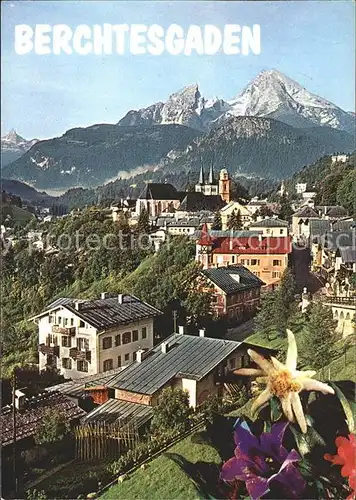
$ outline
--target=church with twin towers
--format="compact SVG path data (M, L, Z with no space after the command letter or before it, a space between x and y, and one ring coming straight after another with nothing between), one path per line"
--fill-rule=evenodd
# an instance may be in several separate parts
M215 196L220 195L223 200L227 203L231 202L231 180L228 173L227 169L222 169L220 172L218 181L215 177L214 169L211 163L207 177L204 171L203 166L201 166L200 171L198 183L195 186L195 191L203 194L206 196Z

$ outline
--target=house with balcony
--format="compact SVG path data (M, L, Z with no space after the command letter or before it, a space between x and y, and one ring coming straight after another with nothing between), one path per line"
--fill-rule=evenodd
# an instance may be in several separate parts
M121 294L114 296L104 293L99 300L80 300L68 298L61 298L52 303L42 312L32 319L38 324L39 346L39 369L43 370L50 366L57 368L64 377L73 379L108 371L126 366L135 361L137 351L150 349L154 342L154 318L162 314L159 310L133 296Z
M259 278L245 267L240 265L212 268L201 271L201 273L208 282L213 287L212 305L214 313L218 317L226 318L230 321L239 322L253 317L260 305L260 296L261 288L265 283Z

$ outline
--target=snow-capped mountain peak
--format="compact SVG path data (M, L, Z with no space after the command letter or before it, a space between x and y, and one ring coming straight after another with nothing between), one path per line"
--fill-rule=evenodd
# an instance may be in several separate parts
M252 116L273 118L293 126L298 127L327 126L354 133L354 120L353 116L325 99L312 93L292 79L275 69L266 69L258 74L234 99L227 101L220 98L208 99L202 96L197 84L189 85L170 96L166 103L153 105L155 111L154 118L149 120L151 125L175 123L188 126L201 131L207 131L223 122L232 116ZM140 124L147 114L152 118L151 107L136 111L130 111L119 123L120 125L133 124Z
M310 92L298 83L277 70L271 69L262 71L253 81L249 83L237 97L229 102L231 106L230 114L237 116L254 116L274 118L296 127L315 126L328 126L348 131L352 130L353 125L348 114L330 102Z
M24 153L31 148L34 144L38 142L38 139L27 140L22 137L12 128L6 135L1 138L1 156L2 166L3 166L20 157Z

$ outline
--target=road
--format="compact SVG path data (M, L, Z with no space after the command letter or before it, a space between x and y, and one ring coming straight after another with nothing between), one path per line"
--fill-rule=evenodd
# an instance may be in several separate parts
M226 339L230 340L239 341L241 342L254 333L255 323L254 324L254 319L251 319L236 327L228 329L227 336L226 334Z

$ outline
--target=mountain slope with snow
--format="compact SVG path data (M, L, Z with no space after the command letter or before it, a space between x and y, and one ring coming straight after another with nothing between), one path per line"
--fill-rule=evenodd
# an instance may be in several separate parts
M22 137L16 133L16 132L13 128L10 132L1 138L1 163L2 167L14 161L21 156L33 146L39 140L35 139L31 140L27 140Z
M212 100L205 98L201 95L197 84L188 86L171 95L165 104L159 103L137 111L130 111L119 121L119 125L139 125L146 121L146 116L150 117L150 125L172 123L188 126L197 130L206 132L219 125L232 116L250 116L272 118L298 128L304 127L326 126L354 134L354 116L328 101L313 94L290 78L275 70L267 70L261 72L238 96L229 101L216 98Z

